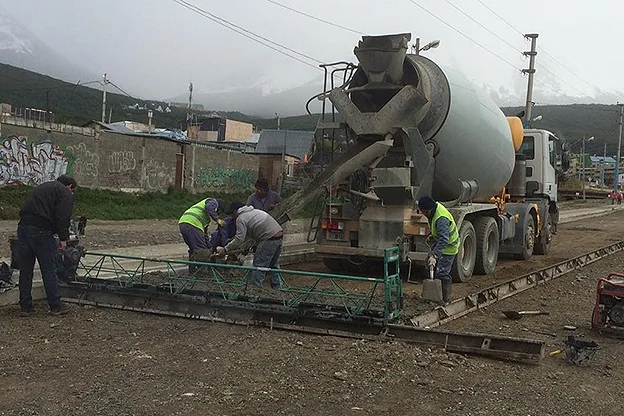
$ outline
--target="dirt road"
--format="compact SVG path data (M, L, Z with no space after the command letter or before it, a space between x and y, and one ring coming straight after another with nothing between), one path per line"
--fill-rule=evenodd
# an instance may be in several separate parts
M597 341L602 347L594 364L586 369L565 364L562 356L544 358L540 365L525 365L445 353L441 350L395 343L369 342L289 333L94 308L77 308L66 317L48 317L43 312L32 318L18 318L16 306L0 309L0 377L3 382L0 391L0 415L415 415L584 415L618 415L621 410L621 387L624 383L624 342L599 337L588 330L595 280L613 269L622 269L623 254L599 262L577 273L519 295L485 311L454 322L448 327L459 330L499 333L546 340L549 351L559 348L567 333L562 325L571 324L580 328L575 333ZM501 309L541 308L551 312L551 316L527 317L520 321L507 321L500 316ZM555 338L532 333L536 329L557 333Z

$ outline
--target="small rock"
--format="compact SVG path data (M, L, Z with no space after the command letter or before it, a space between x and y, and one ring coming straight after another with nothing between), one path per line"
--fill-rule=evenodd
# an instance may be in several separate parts
M304 342L299 341L298 342L297 340L296 345L301 346L305 345L302 343Z
M417 366L425 368L429 366L431 364L427 361L417 361L416 364Z
M193 393L188 392L190 393L184 393L180 396L189 397L196 395Z
M53 328L58 326L58 324L56 323L51 323L50 326L50 328Z
M438 363L444 366L449 367L451 367L452 368L457 366L458 365L454 362L449 360L443 360Z
M570 325L565 325L564 324L563 329L568 330L576 330L577 328L576 326Z
M347 376L345 372L335 372L333 376L336 379L341 381L345 381L347 380Z
M92 309L94 307L90 305L84 305L83 309L88 310Z
M359 410L364 410L363 408L357 407L356 408L355 406L350 409L352 410L356 410L361 411Z

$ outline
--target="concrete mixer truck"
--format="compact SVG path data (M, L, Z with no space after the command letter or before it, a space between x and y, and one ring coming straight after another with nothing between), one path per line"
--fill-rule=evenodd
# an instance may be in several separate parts
M446 206L454 217L460 232L460 250L453 268L453 281L465 282L474 274L488 274L494 271L499 254L527 260L534 254L548 254L560 211L557 202L557 171L567 163L563 143L549 131L525 129L518 117L506 117L490 99L456 70L442 68L424 56L407 54L410 33L384 36L364 36L354 51L360 64L326 69L326 90L316 98L330 101L331 117L323 115L317 126L318 137L343 137L349 145L311 184L274 213L281 223L298 207L320 200L319 216L313 222L310 235L317 242L315 250L330 270L337 272L365 272L383 257L383 249L398 245L405 264L424 264L428 249L425 239L429 233L427 218L418 211L417 202L421 195L429 195ZM339 74L343 74L342 85L330 88Z

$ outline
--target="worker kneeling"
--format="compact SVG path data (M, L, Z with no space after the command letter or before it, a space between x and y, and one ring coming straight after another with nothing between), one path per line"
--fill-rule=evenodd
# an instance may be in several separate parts
M255 209L251 206L245 206L240 202L236 201L231 203L228 213L232 215L236 224L236 233L234 239L224 247L217 247L217 255L221 257L233 251L243 243L247 238L255 240L257 244L257 248L254 254L253 263L254 267L275 269L279 268L279 258L282 250L283 240L283 229L272 216L261 210ZM258 270L253 270L251 278L251 284L258 286L262 286L264 282L265 272ZM276 272L271 272L271 287L276 288L281 287L281 281L280 274Z
M422 196L418 202L418 208L428 219L431 236L427 239L433 239L433 244L428 254L426 263L428 269L434 268L434 277L442 281L442 291L444 304L450 302L451 298L451 287L452 283L451 272L452 266L459 249L460 242L459 235L454 219L448 210L440 203L435 202L430 196Z

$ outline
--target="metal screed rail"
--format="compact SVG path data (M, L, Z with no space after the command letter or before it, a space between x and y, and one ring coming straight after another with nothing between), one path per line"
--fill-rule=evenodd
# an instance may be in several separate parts
M411 318L412 324L418 327L431 328L461 317L528 289L545 283L588 265L617 252L624 250L624 240L564 261L503 282L489 287L464 297L455 300L448 305L433 310Z
M383 278L368 278L286 270L273 270L281 274L284 283L281 289L257 289L247 284L248 274L255 270L268 272L272 270L217 264L88 253L81 263L77 278L61 285L62 295L67 301L113 308L243 325L252 325L310 333L375 340L395 340L440 346L451 352L478 354L494 358L536 362L543 356L544 342L499 336L424 329L390 323L397 322L401 311L402 287L398 268L399 256L398 248L385 249ZM189 263L198 267L194 273L187 273Z

